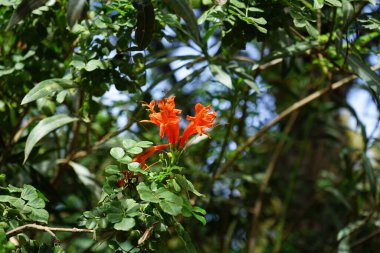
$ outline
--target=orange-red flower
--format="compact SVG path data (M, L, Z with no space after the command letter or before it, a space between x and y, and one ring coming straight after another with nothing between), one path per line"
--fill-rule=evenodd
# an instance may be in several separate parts
M140 164L142 168L146 168L147 166L145 162L149 157L157 151L166 148L170 146L167 144L160 144L162 145L158 145L151 147L143 153L139 154L134 157L132 161L140 163Z
M156 112L154 108L155 106L155 101L151 101L149 105L145 105L149 107L149 111L151 112L149 116L151 120L144 120L140 122L148 122L153 123L160 127L160 136L162 139L166 133L166 135L170 144L174 145L178 142L179 138L179 131L180 129L179 125L180 117L176 115L181 113L181 110L175 108L174 96L169 98L165 98L165 103L161 100L158 101L158 107L160 111Z
M204 132L206 128L210 128L213 126L214 120L216 117L216 113L214 112L210 112L211 106L211 105L205 107L201 104L199 103L195 105L196 114L193 118L192 116L187 116L187 120L191 121L185 129L181 138L180 147L183 147L187 141L190 136L197 133L201 136L204 134L208 136L208 133Z

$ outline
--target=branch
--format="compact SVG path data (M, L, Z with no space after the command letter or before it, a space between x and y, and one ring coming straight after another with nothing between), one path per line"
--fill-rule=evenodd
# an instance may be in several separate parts
M220 169L215 175L212 179L212 184L224 173L228 170L231 166L239 157L242 152L247 148L255 141L261 137L269 130L276 125L282 120L291 114L296 111L315 100L328 93L333 90L335 90L345 85L358 78L358 75L351 75L336 82L332 84L325 88L315 92L304 98L298 101L291 106L286 109L268 124L259 130L256 134L249 137L236 151L233 157L228 160ZM380 65L376 65L371 69L374 70L380 69Z
M88 229L68 228L61 228L44 226L36 224L28 224L21 226L7 232L6 233L7 238L9 238L13 236L23 232L25 230L37 230L44 231L48 233L57 241L58 241L58 239L54 233L53 232L53 231L62 232L82 233L92 233L95 231L92 229Z

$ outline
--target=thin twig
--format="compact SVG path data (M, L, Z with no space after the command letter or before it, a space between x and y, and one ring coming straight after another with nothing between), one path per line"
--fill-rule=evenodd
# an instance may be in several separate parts
M264 196L271 177L275 168L281 153L286 142L285 140L281 140L276 146L272 157L265 172L264 179L259 189L258 197L254 205L253 211L253 215L251 225L251 230L250 237L248 241L249 252L254 252L257 237L259 233L259 222L261 214ZM298 116L298 112L297 111L293 113L284 130L284 134L287 135L289 134Z
M220 169L215 175L212 179L213 184L222 174L226 172L239 157L243 151L251 145L255 141L261 137L269 130L276 125L285 118L294 112L317 99L333 90L335 90L345 85L358 78L358 75L351 75L336 82L332 84L327 87L315 92L304 98L298 101L291 106L286 109L268 124L259 130L256 134L251 136L241 145L237 149L233 157L228 160ZM371 69L374 70L380 69L380 65L376 65Z
M58 240L58 239L53 232L53 231L60 232L82 233L92 233L95 231L92 229L88 229L68 228L64 228L52 227L44 226L36 224L28 224L21 226L7 232L6 233L7 238L9 238L20 233L21 233L26 230L35 230L44 231L50 234L54 239Z

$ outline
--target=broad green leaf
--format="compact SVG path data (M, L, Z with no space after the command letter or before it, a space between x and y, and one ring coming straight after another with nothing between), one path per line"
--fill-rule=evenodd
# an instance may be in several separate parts
M45 203L42 199L38 198L34 199L28 202L27 205L28 205L34 208L38 208L36 209L40 208L40 209L45 207Z
M105 172L109 174L117 174L121 172L119 167L116 165L109 165L105 168Z
M342 3L338 0L326 0L326 2L335 7L342 7Z
M175 216L180 214L181 212L182 206L179 204L171 202L165 200L161 200L159 203L159 204L163 211L171 215Z
M28 92L23 99L21 103L22 105L36 100L43 97L52 96L52 95L65 89L74 88L73 82L72 80L62 79L49 79L43 81L39 83Z
M121 222L114 224L114 228L117 230L125 231L129 231L131 229L135 226L135 220L132 218L123 218L121 221Z
M119 159L123 158L125 154L125 152L122 148L118 147L115 147L111 149L110 152L111 156L118 160Z
M131 154L138 154L142 152L143 150L142 148L138 147L133 147L131 148L126 150L126 152L130 153Z
M130 156L126 155L124 156L120 159L118 159L118 163L119 162L123 164L128 164L132 162L132 158Z
M69 0L67 7L67 17L68 23L71 29L73 27L75 23L77 23L82 16L83 14L84 7L87 1L85 0Z
M209 66L212 73L216 80L230 89L233 89L232 83L232 79L231 78L221 67L217 65L212 64Z
M40 209L32 208L30 214L28 214L28 217L33 220L36 221L44 223L47 223L49 217L49 213L45 210L44 209Z
M152 146L153 144L153 142L147 141L139 141L141 142L137 142L136 145L137 146L143 148L148 148Z
M13 13L6 28L6 30L10 29L34 10L44 5L47 1L48 0L24 0L17 6L16 10Z
M179 17L183 18L187 25L193 37L193 38L198 45L200 45L200 39L199 30L196 17L195 16L193 10L190 5L189 1L183 0L185 1L171 0L164 0L164 2L168 4L168 5Z
M156 196L155 195L153 191L144 183L140 183L136 188L138 192L140 197L142 200L154 203L159 203L160 201L158 197Z
M133 140L129 139L127 139L122 142L123 146L125 149L129 149L135 146L137 142Z
M67 124L78 120L77 118L70 117L66 115L62 114L59 114L42 120L35 126L29 135L26 142L25 149L25 153L24 164L27 159L31 151L37 142L43 138L45 136L51 132Z
M316 0L312 1L314 2L313 8L316 9L321 9L322 8L324 4L324 0Z
M29 185L25 185L23 191L21 193L21 197L22 199L31 201L38 198L38 195L36 190L33 186Z
M154 8L150 0L136 0L132 1L133 5L137 11L137 22L135 34L135 39L137 46L137 50L142 50L146 48L152 40L155 24L155 15Z
M87 64L86 63L85 70L89 72L96 70L94 69L104 69L105 67L105 62L100 61L102 60L92 59L94 60L90 60Z
M133 171L131 172L135 172L145 174L148 172L142 169L141 168L140 163L136 162L131 162L133 163L129 163L128 166L128 170Z

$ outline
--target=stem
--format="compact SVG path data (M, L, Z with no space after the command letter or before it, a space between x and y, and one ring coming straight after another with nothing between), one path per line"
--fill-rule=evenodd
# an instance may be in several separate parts
M7 232L6 233L6 237L9 238L23 232L23 231L28 230L35 230L44 231L48 233L56 240L58 240L58 239L53 232L53 231L60 232L82 233L92 233L95 231L92 229L88 229L68 228L64 228L52 227L44 226L36 224L28 224L21 226Z

